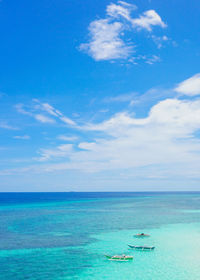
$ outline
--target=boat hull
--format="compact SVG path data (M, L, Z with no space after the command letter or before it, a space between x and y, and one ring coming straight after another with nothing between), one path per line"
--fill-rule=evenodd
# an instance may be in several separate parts
M156 248L153 246L138 246L128 245L131 249L142 250L149 250L147 251L151 250L154 250Z
M124 256L126 257L120 256L113 256L105 255L107 259L115 261L128 261L133 260L133 256Z
M138 234L133 236L136 238L147 238L151 236L146 234L144 235L142 235Z

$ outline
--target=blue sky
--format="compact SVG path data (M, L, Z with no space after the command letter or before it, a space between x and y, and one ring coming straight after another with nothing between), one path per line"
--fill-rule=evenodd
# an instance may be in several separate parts
M200 49L199 22L200 6L198 1L179 0L175 1L142 0L138 1L86 1L75 0L13 1L1 0L0 5L1 60L0 77L0 191L123 191L164 190L199 190L200 150Z

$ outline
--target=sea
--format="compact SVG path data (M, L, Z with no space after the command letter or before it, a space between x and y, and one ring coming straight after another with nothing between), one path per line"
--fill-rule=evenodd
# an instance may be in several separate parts
M69 280L73 279L88 280L171 280L200 280L200 193L196 192L101 192L92 193L67 192L63 193L0 193L0 280ZM126 254L134 257L132 261L111 261L106 258L105 254L112 255ZM155 250L145 251L129 249L128 245L155 246ZM133 236L140 232L148 233L151 237L137 238Z

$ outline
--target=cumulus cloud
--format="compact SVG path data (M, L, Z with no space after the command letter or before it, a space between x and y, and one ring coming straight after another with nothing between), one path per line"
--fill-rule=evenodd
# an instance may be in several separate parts
M113 59L126 58L132 53L133 49L131 46L127 46L124 41L120 38L120 34L121 34L124 28L122 23L116 22L110 23L108 19L97 20L92 22L89 27L90 37L91 37L90 42L85 44L81 44L80 49L88 52L88 54L92 56L96 61L103 60L108 60Z
M90 130L103 131L113 136L121 135L123 129L125 136L127 128L132 128L134 129L138 127L146 128L147 126L159 128L159 132L161 131L170 132L173 137L188 137L191 133L200 128L200 99L194 101L188 100L181 100L173 98L169 98L161 101L152 107L147 118L139 118L131 117L131 115L126 112L119 113L115 115L110 119L98 124L89 124L83 129Z
M175 91L179 93L184 95L193 96L200 95L200 73L199 73L195 75L178 84L176 88L175 86Z
M132 16L132 12L138 8L134 5L130 4L123 1L119 1L116 3L112 3L106 6L106 14L105 18L100 19L92 21L89 26L89 42L80 45L80 50L87 52L91 57L98 61L101 60L106 60L125 59L130 57L135 51L135 43L131 40L125 40L125 31L130 30L136 31L137 30L145 29L148 31L152 31L152 27L157 26L164 28L166 25L156 11L152 10L145 11L141 16L134 18Z
M93 131L100 131L104 133L105 137L97 138L91 142L81 142L78 147L83 150L72 153L70 157L72 163L73 169L75 165L80 169L93 172L105 170L128 169L142 167L150 165L157 165L170 164L174 165L183 163L195 166L200 164L198 154L200 151L200 140L194 137L194 133L200 128L200 100L192 101L186 101L175 99L167 99L160 102L151 108L148 117L144 118L135 118L126 112L117 114L108 120L98 124L90 124L83 129Z

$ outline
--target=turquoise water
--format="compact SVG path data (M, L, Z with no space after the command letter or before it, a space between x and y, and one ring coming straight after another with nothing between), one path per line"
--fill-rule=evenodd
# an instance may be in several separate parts
M84 194L51 194L24 194L18 195L10 194L0 194L0 254L1 280L15 279L20 280L24 279L39 280L90 279L102 279L169 280L200 280L200 268L199 264L200 254L200 193L168 193L164 194L154 193L128 193L114 194L110 193ZM106 260L103 254L124 254L134 255L134 260L127 262L119 262ZM136 251L128 248L127 244L155 246L155 250L150 252ZM139 232L148 232L152 237L139 239L132 236Z

